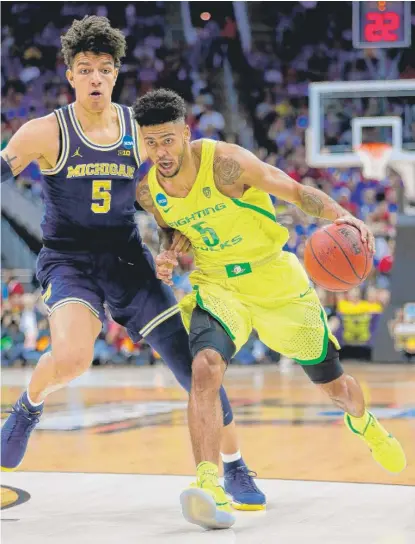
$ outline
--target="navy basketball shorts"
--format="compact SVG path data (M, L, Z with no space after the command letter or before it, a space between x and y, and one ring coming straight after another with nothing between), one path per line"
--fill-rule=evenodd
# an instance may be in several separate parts
M88 253L84 252L63 251L42 247L37 262L37 277L42 287L43 299L50 315L59 308L70 303L77 303L85 305L98 318L103 321L105 317L104 301L114 321L126 328L134 343L152 333L151 338L157 338L157 327L163 323L163 335L174 333L183 327L177 302L171 289L156 278L154 262L151 253L138 239L134 239L122 250L115 252Z

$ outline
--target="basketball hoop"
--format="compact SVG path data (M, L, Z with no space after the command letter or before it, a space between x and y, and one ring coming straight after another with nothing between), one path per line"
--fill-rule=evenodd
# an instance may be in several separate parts
M363 176L370 179L379 180L383 179L386 175L386 168L392 152L392 146L384 143L374 142L376 143L364 143L356 148L356 152L361 160L363 167Z

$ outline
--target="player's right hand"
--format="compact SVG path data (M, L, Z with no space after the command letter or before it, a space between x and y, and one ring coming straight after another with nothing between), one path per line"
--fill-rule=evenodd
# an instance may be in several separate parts
M174 234L172 243L169 249L173 251L178 255L183 255L187 253L191 248L191 243L186 236L179 232L180 231L175 231Z
M158 255L157 255L155 260L156 264L156 274L157 278L161 280L166 284L170 286L174 285L173 284L172 277L174 267L178 266L178 262L174 251L170 250L164 250Z

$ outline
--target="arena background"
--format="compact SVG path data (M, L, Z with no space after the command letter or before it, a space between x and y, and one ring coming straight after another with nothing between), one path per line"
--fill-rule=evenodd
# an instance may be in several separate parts
M25 121L45 114L75 99L65 77L65 66L60 51L60 36L74 19L93 14L106 16L127 35L128 52L115 88L114 101L129 105L148 89L164 87L177 91L186 99L193 138L225 139L250 149L262 160L283 169L299 183L320 188L370 226L377 238L373 272L360 287L337 295L316 287L332 328L342 344L342 357L370 388L374 382L373 404L406 436L407 447L413 452L415 329L415 178L413 172L415 148L415 67L414 34L415 2L361 2L380 12L395 4L409 4L409 43L390 48L388 31L380 32L364 47L356 41L366 37L363 18L353 21L352 2L2 2L1 69L2 102L1 121L1 149ZM193 471L184 413L186 395L177 388L159 358L144 342L135 345L109 315L95 348L92 371L66 392L52 394L49 420L37 435L23 471L120 472L154 474L188 474ZM260 464L260 477L415 484L412 452L411 471L395 480L375 472L368 459L358 467L358 475L342 466L339 475L330 454L310 468L304 443L320 442L296 425L322 428L320 448L334 447L334 459L344 454L338 427L339 415L319 397L311 395L311 412L305 406L310 400L293 391L299 382L304 393L305 382L292 362L269 350L254 334L233 360L227 376L235 388L230 391L243 427L243 443L254 461L256 439L265 457ZM10 406L28 380L28 370L50 346L49 330L34 269L41 242L42 190L40 168L33 162L15 181L2 187L1 250L2 280L2 408ZM389 105L402 124L402 169L397 158L380 179L366 179L357 160L341 160L352 146L351 124L354 117L391 116ZM320 99L318 112L312 112L312 93L326 92L320 83L346 82L384 82L393 81L405 89L389 104L390 90L375 92L372 103L357 95L359 103L330 95L331 105ZM306 238L324 223L273 197L278 220L290 230L290 237L285 249L303 257ZM302 448L282 447L285 469L275 467L275 459L266 455L275 448L274 425L288 425L287 436ZM178 300L191 289L188 277L193 265L192 254L182 257L174 275L174 290ZM155 254L158 239L155 222L142 210L136 217L144 241ZM55 479L23 478L24 472L5 482L32 490L53 489ZM322 122L320 161L311 158L310 145L320 128L312 125L316 117ZM118 432L133 429L150 449L145 454ZM363 139L392 143L394 131L387 126ZM176 444L174 462L162 450ZM158 425L168 434L145 435ZM91 410L86 422L79 410ZM258 440L260 421L267 422ZM82 440L66 431L81 431ZM59 485L70 485L60 473ZM411 542L404 539L372 542ZM141 175L148 171L149 164L142 165ZM55 533L55 542L67 542ZM344 542L339 535L329 542ZM104 438L120 442L95 442ZM181 438L186 454L177 444ZM152 447L158 448L155 462ZM137 401L145 407L137 411ZM398 535L402 525L394 526Z
M14 132L29 119L43 115L73 100L72 90L65 79L65 67L59 51L61 32L77 17L92 13L107 15L113 24L127 31L128 52L115 91L115 101L131 105L136 96L152 88L163 86L181 92L188 104L188 119L194 138L206 137L236 142L250 149L263 160L286 171L299 182L322 188L347 209L368 223L376 234L375 268L362 287L339 296L317 289L332 326L339 336L343 347L343 357L371 360L377 331L382 330L378 360L401 361L406 356L394 348L390 330L409 294L413 275L412 228L397 254L406 259L402 274L395 257L399 203L402 181L391 169L383 180L366 180L358 168L314 168L307 165L305 136L309 121L308 90L310 82L372 80L387 75L389 79L411 79L415 74L413 48L380 50L352 48L352 3L339 2L334 13L329 2L251 2L241 11L241 3L158 2L132 3L52 3L44 10L45 3L21 3L5 2L2 8L2 149ZM33 364L49 345L48 329L33 272L37 253L41 246L39 223L42 212L41 173L34 162L19 177L13 190L2 196L2 365ZM147 364L154 361L151 352L143 345L133 346L124 330L109 319L97 344L94 364L116 363ZM305 240L322 222L306 216L291 206L275 201L278 220L290 229L290 238L286 248L302 258ZM279 355L271 352L254 336L235 359L235 363L250 364L278 361ZM188 278L193 259L189 256L182 259L174 278L175 295L180 299L190 288ZM137 213L143 239L155 251L157 239L155 224L145 213ZM398 277L401 290L382 325L381 317L390 300L394 269ZM340 141L347 128L339 117L330 121ZM412 95L412 116L407 122L413 142L415 115ZM406 359L415 350L412 337Z

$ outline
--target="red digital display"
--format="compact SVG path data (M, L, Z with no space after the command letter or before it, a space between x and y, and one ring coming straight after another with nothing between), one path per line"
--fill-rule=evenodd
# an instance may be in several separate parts
M364 38L369 42L377 42L382 41L391 42L395 42L399 40L399 36L398 32L401 24L400 16L394 12L370 12L366 14L366 23L364 26Z
M400 1L364 1L353 3L353 45L358 48L371 47L406 47L410 46L410 2Z

